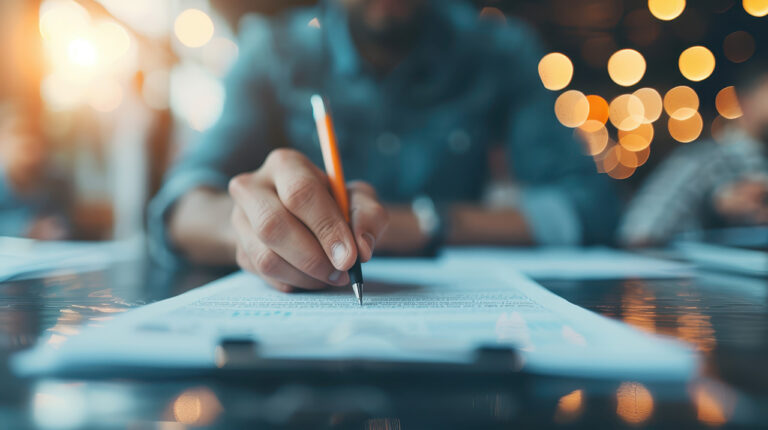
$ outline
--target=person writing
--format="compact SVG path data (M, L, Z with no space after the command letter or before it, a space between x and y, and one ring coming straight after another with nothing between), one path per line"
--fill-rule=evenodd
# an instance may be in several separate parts
M225 82L226 102L220 121L170 170L165 184L150 206L150 228L157 257L169 261L183 259L203 265L237 265L258 275L280 291L347 285L347 272L359 254L363 263L376 253L407 255L433 254L442 244L573 245L609 242L618 216L618 204L611 182L597 174L592 160L584 155L568 129L557 124L552 111L553 98L538 81L536 65L541 56L536 40L521 22L505 24L480 20L473 6L456 0L328 0L313 8L295 10L268 20L253 15L242 20L240 56ZM349 191L351 224L347 224L333 199L324 172L309 99L315 92L327 99L332 112ZM496 147L501 147L516 188L501 206L482 203L489 184L489 164L498 164ZM320 26L307 25L315 17Z

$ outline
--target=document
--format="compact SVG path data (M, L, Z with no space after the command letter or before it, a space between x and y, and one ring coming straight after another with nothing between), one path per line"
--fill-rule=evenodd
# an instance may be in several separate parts
M576 247L514 248L498 248L469 247L465 248L447 248L441 259L446 266L474 266L490 264L503 264L507 267L517 270L537 280L593 280L638 278L645 279L670 279L693 277L693 265L686 263L661 259L605 247L594 247L590 248Z
M59 270L74 270L87 268L91 269L105 267L116 262L138 258L143 246L142 240L137 238L117 241L86 242L70 241L41 241L23 238L0 236L0 282L12 279L18 279Z
M477 348L507 346L519 351L525 370L537 373L591 377L676 380L692 377L699 361L692 349L676 341L643 333L567 302L516 271L508 269L451 270L436 261L395 259L365 264L365 301L361 308L349 288L287 294L275 291L252 274L238 273L173 298L130 311L98 327L91 327L61 343L44 344L13 358L14 369L21 374L60 374L70 370L119 368L123 366L184 369L216 366L215 349L222 339L247 337L257 341L259 357L274 359L321 360L370 360L390 362L420 362L471 363Z

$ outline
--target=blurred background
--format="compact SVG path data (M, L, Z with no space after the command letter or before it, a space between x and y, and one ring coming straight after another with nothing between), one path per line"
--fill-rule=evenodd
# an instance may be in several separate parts
M176 154L219 119L224 101L221 79L238 56L237 23L245 13L274 14L291 7L316 3L304 0L3 0L0 4L0 146L0 167L19 196L46 214L32 224L19 227L20 235L44 238L106 239L131 237L143 231L145 205L159 187L164 172ZM537 67L543 85L553 93L552 114L584 140L584 152L594 157L596 169L618 181L628 198L648 173L676 147L703 139L718 139L718 133L741 114L732 85L735 74L755 57L766 54L768 0L579 0L475 0L479 20L522 20L539 32L544 55ZM306 25L323 25L315 19Z

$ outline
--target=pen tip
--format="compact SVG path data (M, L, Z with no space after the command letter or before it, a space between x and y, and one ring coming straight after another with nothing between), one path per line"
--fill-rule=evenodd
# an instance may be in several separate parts
M360 304L362 307L363 293L363 284L361 283L353 283L352 286L354 293Z

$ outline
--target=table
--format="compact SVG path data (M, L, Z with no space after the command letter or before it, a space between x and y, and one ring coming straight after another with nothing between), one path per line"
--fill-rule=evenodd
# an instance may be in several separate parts
M539 280L544 286L572 302L645 331L676 337L691 343L702 355L704 364L699 377L685 385L649 385L630 380L600 381L533 376L513 385L503 381L452 381L450 377L428 383L410 384L408 380L318 385L295 379L260 385L243 380L215 380L207 378L148 380L19 380L8 369L9 356L42 340L56 344L75 334L86 324L99 324L126 310L187 291L227 273L220 271L184 269L175 271L159 268L143 258L81 273L62 271L41 278L0 283L0 421L2 428L92 428L177 429L193 427L233 428L254 427L387 429L434 428L510 428L517 426L584 428L665 428L760 427L768 424L768 280L701 271L689 279L661 280L626 279L570 282Z

